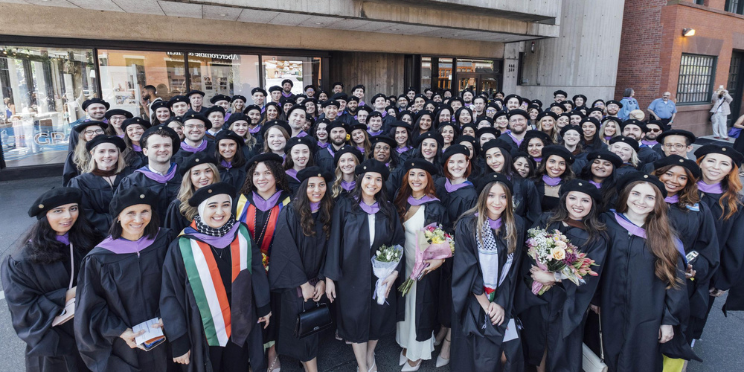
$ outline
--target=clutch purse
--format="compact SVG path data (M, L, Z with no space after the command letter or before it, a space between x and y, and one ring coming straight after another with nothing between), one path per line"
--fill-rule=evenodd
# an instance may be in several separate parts
M57 326L63 324L72 319L73 319L75 310L75 298L71 298L70 300L66 302L65 306L61 314L55 317L53 320L52 327Z
M309 310L305 310L297 316L295 331L295 336L299 338L303 338L307 336L312 335L328 328L333 324L329 308L326 303L316 303L316 307Z

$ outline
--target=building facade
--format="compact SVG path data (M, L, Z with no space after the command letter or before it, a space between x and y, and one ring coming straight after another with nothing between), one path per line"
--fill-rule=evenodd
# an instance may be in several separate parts
M744 0L626 0L625 4L615 98L621 99L625 88L633 88L641 108L645 111L652 101L668 91L676 103L678 112L673 124L674 128L690 130L697 135L707 135L712 133L709 113L715 93L721 85L728 90L733 99L729 124L742 114L744 78Z

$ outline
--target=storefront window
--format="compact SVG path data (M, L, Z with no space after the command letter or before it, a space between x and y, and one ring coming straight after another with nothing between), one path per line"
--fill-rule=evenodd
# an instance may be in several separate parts
M247 104L252 104L251 90L259 85L259 71L258 56L254 55L222 54L216 53L189 53L188 57L190 80L190 88L205 92L207 100L215 95L222 94L230 96L238 94L245 96L248 100ZM206 106L211 104L207 101Z
M0 46L0 90L3 96L2 109L0 116L0 140L7 166L12 167L44 164L63 163L67 152L70 128L68 124L85 115L80 106L84 100L98 96L93 50L32 47Z
M421 68L421 90L430 89L432 88L431 84L432 72L432 62L431 57L422 57Z
M438 58L438 88L442 90L452 89L453 58Z
M316 85L313 79L314 74L318 76L320 69L320 58L302 57L268 56L262 56L264 72L264 87L267 89L273 86L281 86L282 80L289 79L294 83L290 93L297 95L303 93L304 86L309 85Z

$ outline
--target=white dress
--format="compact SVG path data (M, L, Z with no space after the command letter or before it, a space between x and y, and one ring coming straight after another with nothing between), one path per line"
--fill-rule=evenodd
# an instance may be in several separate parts
M407 349L406 356L409 360L415 361L420 359L427 360L432 359L432 352L434 349L434 336L433 331L430 338L423 342L416 341L416 324L415 320L416 310L416 297L417 283L414 283L410 290L404 298L405 302L405 320L397 323L396 342L403 348ZM417 236L417 232L423 228L425 223L425 205L421 205L411 218L403 223L405 230L405 280L409 277L415 264L415 255Z

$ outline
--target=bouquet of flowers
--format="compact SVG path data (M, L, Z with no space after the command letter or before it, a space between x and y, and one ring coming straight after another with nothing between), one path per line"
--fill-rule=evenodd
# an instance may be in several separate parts
M454 252L454 241L453 237L444 231L441 225L437 225L435 222L421 229L417 234L415 263L410 276L398 289L405 296L410 290L415 282L421 279L428 264L424 261L435 259L445 259L453 256Z
M371 259L372 266L374 275L378 278L373 295L373 299L376 299L379 305L384 305L386 297L387 285L382 283L395 269L402 258L403 252L403 248L399 245L392 246L390 247L383 245Z
M565 278L571 281L578 286L585 283L583 277L587 275L597 276L598 274L591 269L591 266L597 266L593 260L587 257L585 253L580 252L577 247L570 242L566 236L556 229L552 234L544 229L533 228L528 230L528 240L525 242L528 247L528 255L533 258L541 270L556 273L560 273ZM541 295L553 286L546 286L536 281L532 285L532 292L537 295Z

